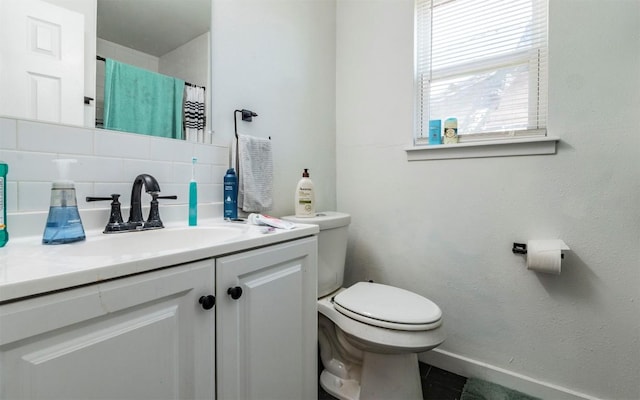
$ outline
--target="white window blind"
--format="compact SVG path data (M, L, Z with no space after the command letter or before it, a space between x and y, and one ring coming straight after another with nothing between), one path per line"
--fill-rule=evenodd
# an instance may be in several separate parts
M457 118L460 141L466 141L546 134L547 102L547 0L416 0L416 145L429 136L429 120L438 119Z

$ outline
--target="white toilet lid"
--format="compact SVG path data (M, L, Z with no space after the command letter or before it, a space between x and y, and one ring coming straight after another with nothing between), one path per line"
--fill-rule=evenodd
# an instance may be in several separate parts
M433 329L441 324L442 313L439 307L430 300L415 293L399 288L386 285L368 282L359 282L336 295L333 300L335 309L349 317L371 325L393 329L415 331Z

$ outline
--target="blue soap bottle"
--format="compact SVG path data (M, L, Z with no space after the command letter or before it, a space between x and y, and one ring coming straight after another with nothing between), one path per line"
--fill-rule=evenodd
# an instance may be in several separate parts
M237 204L238 182L236 174L234 168L229 168L226 173L224 177L223 187L224 203L224 220L232 220L237 219Z
M85 240L85 234L77 206L75 187L74 182L68 178L69 168L70 164L76 162L76 160L70 159L59 159L53 161L57 163L60 177L52 183L50 208L43 236L42 243L48 245L70 243Z

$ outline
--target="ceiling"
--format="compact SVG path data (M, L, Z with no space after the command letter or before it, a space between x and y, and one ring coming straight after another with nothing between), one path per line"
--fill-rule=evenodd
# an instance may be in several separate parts
M98 0L97 37L149 54L159 57L200 35L209 31L211 18L211 0Z

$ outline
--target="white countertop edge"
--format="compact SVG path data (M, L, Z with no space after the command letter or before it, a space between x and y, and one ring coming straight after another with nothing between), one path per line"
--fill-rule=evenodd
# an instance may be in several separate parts
M144 254L139 257L129 257L125 260L117 257L80 257L68 262L72 267L66 268L64 260L47 259L47 256L38 258L38 266L25 265L19 268L35 268L23 276L14 276L7 270L16 268L17 258L35 248L41 249L40 237L26 237L11 242L4 248L0 248L0 304L28 297L104 281L204 259L222 256L317 234L319 230L318 225L305 225L299 224L292 230L277 229L273 232L264 234L259 226L247 225L248 231L240 237L226 242L216 243L209 246L189 248L163 252L153 255ZM209 226L221 224L238 224L218 219L199 221L199 226ZM86 231L87 241L104 234L98 231ZM144 232L138 233L121 233L117 235L137 235L131 238L141 238ZM171 225L164 229L172 229Z

